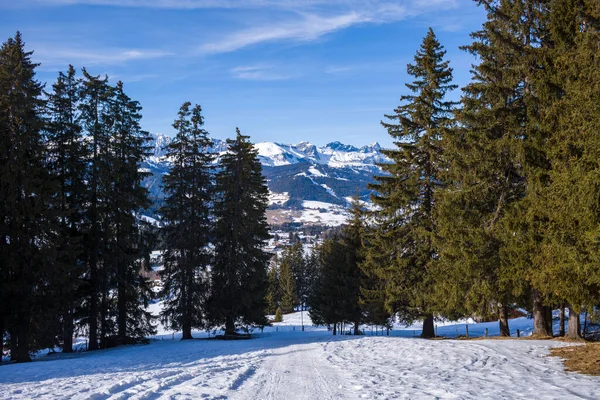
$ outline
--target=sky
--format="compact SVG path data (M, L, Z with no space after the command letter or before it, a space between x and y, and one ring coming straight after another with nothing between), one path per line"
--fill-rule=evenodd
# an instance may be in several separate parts
M471 42L469 34L480 28L486 13L471 0L87 0L0 0L0 42L20 31L33 60L39 63L37 78L50 84L71 64L79 69L84 66L93 75L107 75L112 83L123 80L126 93L143 105L142 127L153 133L174 134L172 123L181 104L188 101L202 106L206 128L213 137L223 139L234 136L236 126L254 142L269 141L288 143L307 141L320 146L333 141L359 146L376 141L389 148L393 141L379 122L398 105L400 96L408 92L404 85L411 80L406 71L430 26L446 49L456 84L463 87L469 80L474 57L458 48ZM449 96L455 99L461 97L458 89Z

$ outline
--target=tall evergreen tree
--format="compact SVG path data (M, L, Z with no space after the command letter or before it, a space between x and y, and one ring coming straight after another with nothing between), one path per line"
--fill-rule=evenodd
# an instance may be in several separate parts
M509 335L508 318L508 305L517 302L525 304L524 297L530 293L532 300L536 334L552 335L551 309L543 304L539 291L527 285L532 269L532 255L539 251L539 215L532 211L531 200L545 184L547 172L547 162L543 150L544 135L539 128L538 118L541 87L535 85L537 72L544 69L537 49L544 46L547 35L543 17L547 1L527 0L512 2L492 0L476 1L488 12L488 19L481 30L472 34L473 43L463 48L480 59L473 71L473 81L463 89L462 110L457 114L461 129L446 142L449 166L446 179L452 182L451 188L443 193L437 218L444 275L451 277L441 284L440 292L449 294L448 306L466 312L486 316L494 314L499 317L501 335Z
M141 170L141 163L149 154L150 134L140 128L141 108L138 102L131 99L124 92L122 82L118 82L111 92L108 114L108 119L110 124L109 161L108 167L112 180L110 188L111 195L107 198L107 224L110 234L108 240L108 248L104 255L105 272L111 271L114 275L114 282L109 283L110 288L116 287L116 325L119 342L124 343L130 338L139 338L153 331L150 314L146 309L151 294L145 280L140 274L144 265L142 261L145 256L142 252L143 235L147 232L140 227L145 222L138 220L138 213L149 206L148 190L142 184L142 180L149 174Z
M319 256L319 266L317 279L309 298L309 314L313 323L317 325L332 324L334 327L333 334L337 335L337 324L347 320L346 303L347 290L343 277L346 272L347 258L347 250L338 237L326 239L316 250Z
M83 77L80 93L80 118L88 146L88 152L90 156L86 179L88 188L87 199L87 206L84 214L86 229L83 242L87 269L85 276L87 289L86 304L89 314L81 321L88 325L89 342L88 349L95 350L99 348L99 335L98 322L102 323L100 337L105 337L107 333L107 298L109 273L100 256L105 253L107 231L108 215L107 206L109 202L111 184L112 180L110 166L110 141L109 102L111 91L106 79L91 75L83 68Z
M268 283L267 278L267 266L269 255L263 249L265 241L269 238L268 227L265 214L268 202L267 197L268 191L257 151L249 140L236 129L237 135L234 140L228 139L228 153L222 156L220 164L221 169L216 178L216 197L214 211L216 220L215 245L215 256L211 271L211 296L209 304L209 320L211 326L225 325L225 333L229 335L234 334L236 325L240 323L246 325L265 325L267 321L264 313L266 306L265 297Z
M290 257L290 251L293 247L287 247L284 251L282 255L279 270L279 278L281 294L281 303L280 305L283 313L289 313L293 312L295 307L298 303L296 282L292 269L293 257Z
M347 292L344 297L347 302L347 319L354 324L354 335L360 334L359 326L364 321L363 314L363 310L361 306L361 287L365 278L360 267L364 263L365 241L365 211L361 204L357 193L352 202L351 213L352 217L347 225L343 230L343 243L346 248L346 271L343 276L344 282Z
M204 122L199 104L192 108L190 102L186 102L181 107L173 126L178 132L167 148L167 155L173 162L168 174L163 177L164 189L167 195L164 206L159 210L164 222L165 268L163 273L165 305L161 315L165 323L173 329L183 331L182 339L192 339L191 329L203 327L203 315L208 285L206 274L211 258L209 247L212 230L212 224L210 218L210 205L214 188L211 173L214 156L208 151L212 144L207 132L203 127Z
M281 288L278 263L276 254L271 259L269 263L268 272L268 289L266 297L267 306L266 311L267 314L274 315L279 307L281 303Z
M306 299L308 294L308 280L303 246L301 242L297 242L292 245L287 247L283 252L281 258L281 264L288 264L292 275L293 276L295 292L292 293L293 302L294 307L299 306L303 309L306 303Z
M79 98L80 82L73 67L69 66L67 73L60 72L57 80L48 96L47 114L49 118L47 132L47 141L49 165L50 171L58 183L58 191L55 201L60 213L58 242L56 246L57 253L55 262L56 271L53 275L54 299L53 303L57 308L56 312L61 315L62 325L62 352L73 352L74 317L79 305L82 279L85 272L81 240L83 233L83 218L86 200L86 175L88 155L79 120Z
M436 310L432 301L435 276L429 273L438 255L434 242L435 226L433 218L434 200L437 192L444 187L440 175L443 160L442 143L452 126L452 115L454 103L446 99L447 92L457 88L452 82L452 72L448 61L444 61L445 52L430 28L413 62L407 66L407 73L416 79L406 85L411 94L401 96L401 105L394 110L394 114L386 115L390 122L381 122L395 140L396 149L383 151L393 162L380 167L389 174L375 177L377 183L370 187L378 193L373 196L374 203L380 207L377 217L378 227L370 242L365 265L382 280L386 282L386 302L390 311L399 312L406 321L418 317L424 318L422 337L434 337L433 317Z
M539 123L548 133L546 148L551 167L546 185L541 193L532 200L532 207L543 220L543 239L541 250L533 258L535 267L530 274L532 283L545 297L554 296L569 306L568 337L580 338L580 314L582 306L598 304L600 289L600 274L597 242L600 223L598 196L600 181L598 176L600 109L600 46L600 5L594 1L557 0L553 2L548 18L549 29L552 34L552 45L545 50L549 61L542 77L547 79L555 95L546 99Z
M32 52L27 52L21 35L18 31L14 38L9 38L0 48L0 196L1 200L0 239L0 253L2 257L0 272L2 279L0 290L4 321L11 334L11 340L17 353L12 355L19 362L31 361L29 353L35 332L34 322L46 306L45 298L50 270L52 235L55 230L53 210L51 206L55 187L47 169L43 132L45 122L43 115L45 104L41 98L43 85L35 79L36 64L31 61Z

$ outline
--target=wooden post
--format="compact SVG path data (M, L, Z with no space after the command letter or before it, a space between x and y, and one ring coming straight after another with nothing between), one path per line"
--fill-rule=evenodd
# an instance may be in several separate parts
M517 329L517 337L520 337L520 331L521 330Z
M488 338L488 328L486 328L485 331L485 338Z
M469 338L469 331L468 324L466 324L466 337Z

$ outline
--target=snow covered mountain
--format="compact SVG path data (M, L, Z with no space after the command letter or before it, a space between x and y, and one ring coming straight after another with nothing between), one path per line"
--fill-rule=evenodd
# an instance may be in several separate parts
M271 192L270 201L269 222L273 224L281 224L285 222L299 222L307 224L338 225L345 221L350 198L358 193L362 200L369 201L370 190L366 186L373 181L373 176L383 173L377 164L389 162L388 158L381 153L381 147L377 142L359 148L336 141L319 148L308 142L301 142L293 145L270 142L263 142L255 144ZM156 134L152 143L153 149L144 166L153 174L145 181L158 207L163 196L160 183L162 175L168 171L170 161L166 155L165 147L170 143L171 137ZM226 141L214 139L211 151L217 154L222 154L227 151Z

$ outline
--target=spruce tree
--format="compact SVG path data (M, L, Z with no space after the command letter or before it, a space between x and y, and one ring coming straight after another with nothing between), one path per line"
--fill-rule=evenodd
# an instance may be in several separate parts
M386 282L386 302L389 310L400 314L407 322L417 317L424 318L422 337L434 337L433 317L436 310L432 300L434 287L434 277L430 272L438 254L434 241L436 232L433 217L434 201L437 194L444 186L440 176L443 160L442 143L452 126L452 115L454 103L446 99L447 92L456 88L452 83L452 72L448 61L444 61L445 52L431 29L430 29L414 59L414 63L407 66L407 72L416 79L406 85L410 93L401 97L401 104L394 110L394 114L386 115L390 122L381 122L395 141L396 149L382 151L394 162L380 166L388 175L375 177L376 183L370 186L376 193L372 199L380 209L375 217L378 225L366 256L366 267L380 279Z
M360 267L364 262L365 242L365 211L361 204L357 193L352 202L351 211L351 218L347 226L344 227L342 239L343 243L346 248L346 270L342 277L346 288L346 293L344 297L347 303L346 310L346 318L354 324L353 333L356 335L360 333L359 326L364 320L361 305L361 287L365 278Z
M334 325L333 335L337 335L337 324L347 320L346 306L347 302L345 298L347 291L343 277L346 272L347 256L347 250L338 237L326 239L316 251L319 256L319 265L317 278L314 286L309 298L309 314L312 320L315 325Z
M268 190L256 149L249 140L236 129L237 133L236 139L227 139L228 152L221 157L220 164L221 170L216 177L216 198L214 206L214 213L216 221L215 238L215 256L211 271L211 295L209 303L209 325L214 326L225 325L225 335L233 335L238 324L264 326L267 322L264 312L266 307L265 297L268 283L267 278L267 266L269 255L262 249L269 236L266 214Z
M279 270L277 258L279 258L275 254L271 259L269 263L268 272L268 289L266 297L267 306L266 311L267 314L274 315L279 308L281 301L281 287L279 275Z
M599 206L597 193L600 183L598 175L600 110L600 61L598 54L600 39L600 8L595 1L576 2L565 0L554 1L548 17L548 25L552 35L552 45L545 50L549 61L542 77L550 82L549 86L554 89L554 97L546 97L539 124L548 132L545 146L551 167L548 175L547 184L539 194L532 199L532 207L542 220L543 240L540 251L533 256L534 267L530 274L532 284L546 297L554 296L569 306L569 322L567 336L575 339L581 337L579 317L582 307L598 304L600 289L600 272L598 265L597 233L600 222ZM560 329L564 334L564 324Z
M10 38L0 46L0 193L1 202L0 239L0 254L2 258L0 269L2 279L0 290L4 321L10 333L13 350L12 356L19 362L31 361L29 353L36 333L36 318L46 318L42 313L47 305L47 281L53 271L49 262L52 258L53 233L56 229L54 213L51 206L55 190L54 182L47 170L43 132L46 122L43 116L45 104L41 97L43 85L35 79L36 64L31 61L32 52L26 51L21 35L18 31L14 38Z
M297 242L292 245L287 247L283 252L281 258L281 263L289 266L294 282L294 291L290 293L293 303L293 307L300 306L301 310L305 307L308 291L308 280L304 252L302 243Z
M116 86L112 88L107 118L110 122L109 161L108 167L112 179L109 196L107 200L107 224L109 231L108 248L104 255L105 273L111 270L115 281L109 283L110 288L116 287L116 333L120 343L125 343L131 338L138 338L153 332L151 315L146 309L151 294L145 280L141 275L145 254L142 253L145 230L140 227L146 223L138 219L138 213L149 206L148 190L142 185L142 181L149 173L141 170L141 164L149 154L150 134L140 128L141 106L124 93L122 82L118 82Z
M110 142L109 103L111 91L107 82L109 78L90 75L87 70L83 68L83 77L80 93L80 117L88 147L87 151L90 157L86 177L88 191L84 218L86 229L83 242L85 260L87 265L86 278L86 307L89 314L81 320L88 326L89 341L88 350L95 350L99 348L99 335L98 322L101 323L101 337L105 337L107 332L107 309L108 279L110 275L107 267L100 256L105 252L108 220L107 206L111 196Z
M57 252L55 263L56 270L52 280L54 291L54 303L62 320L62 352L72 352L75 314L80 306L81 281L85 272L82 246L84 205L86 201L86 172L88 156L79 119L79 98L80 82L73 67L69 66L67 73L60 72L56 83L52 85L52 92L48 94L47 115L48 113L47 143L50 172L57 181L58 191L55 201L59 213L59 240L55 247Z
M298 304L297 289L292 268L293 257L290 257L290 250L293 247L287 247L284 251L282 255L279 270L279 278L281 294L281 302L280 306L283 313L289 313L293 312L296 305Z
M210 219L210 205L214 189L211 164L215 158L209 151L212 144L207 132L203 127L204 122L199 104L192 108L190 102L186 102L181 107L173 126L177 130L177 134L167 147L167 156L172 162L169 173L163 177L164 189L166 194L165 203L160 212L164 226L163 230L165 251L164 250L165 269L163 273L164 285L162 296L166 299L161 316L166 325L176 330L183 330L182 339L192 339L192 328L202 328L205 303L205 294L208 290L207 269L211 259L211 252L209 248L212 231L212 223Z

